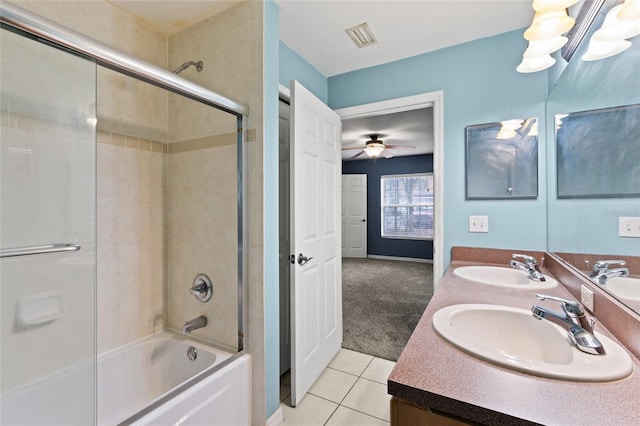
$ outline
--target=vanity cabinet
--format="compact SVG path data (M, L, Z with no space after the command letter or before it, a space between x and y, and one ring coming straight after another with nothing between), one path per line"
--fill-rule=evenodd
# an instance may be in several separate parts
M390 414L391 426L459 426L473 424L451 416L440 414L420 406L410 401L394 396L391 400L391 409Z

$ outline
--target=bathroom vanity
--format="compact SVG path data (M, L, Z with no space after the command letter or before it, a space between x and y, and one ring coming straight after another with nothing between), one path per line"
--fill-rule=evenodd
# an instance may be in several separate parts
M476 424L519 424L572 425L638 424L640 420L640 365L637 338L640 333L640 322L628 308L594 286L595 316L599 321L594 327L595 332L605 336L621 345L628 354L632 365L631 374L624 378L610 381L583 381L548 378L513 370L480 359L454 346L438 334L432 324L434 316L439 310L448 306L462 304L490 304L530 310L533 305L544 305L559 311L559 306L554 302L537 300L536 293L572 300L578 299L582 278L555 255L542 252L524 252L539 260L545 256L544 274L555 277L561 285L543 290L532 288L507 288L477 283L460 277L454 273L456 268L477 265L499 266L508 267L514 250L502 250L453 247L451 266L444 276L388 380L388 391L393 397L391 403L391 424L400 426ZM625 326L612 334L608 326L621 324Z

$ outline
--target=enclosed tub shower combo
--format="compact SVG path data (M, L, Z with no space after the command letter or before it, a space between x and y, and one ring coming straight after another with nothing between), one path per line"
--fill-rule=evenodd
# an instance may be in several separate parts
M5 1L0 6L1 22L0 249L0 424L17 425L217 424L237 425L250 424L251 359L244 346L245 326L244 268L245 220L244 166L248 108L173 73L62 26Z

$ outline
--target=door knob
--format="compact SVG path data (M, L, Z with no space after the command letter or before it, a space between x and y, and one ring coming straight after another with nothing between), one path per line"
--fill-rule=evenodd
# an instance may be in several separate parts
M302 255L304 254L300 253L298 256L297 261L300 266L304 265L314 258L312 257L307 257Z
M362 222L366 222L366 219L362 219Z

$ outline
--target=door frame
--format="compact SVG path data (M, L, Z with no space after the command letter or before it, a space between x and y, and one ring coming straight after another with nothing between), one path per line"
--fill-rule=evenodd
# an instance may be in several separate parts
M433 257L434 271L434 289L436 288L444 272L443 239L444 235L443 216L444 182L444 163L443 159L444 145L443 131L444 127L443 116L443 108L444 94L442 90L405 97L392 99L349 107L335 110L342 119L366 117L432 107L433 111L434 133L433 171L434 179L434 237L433 241L434 249Z

